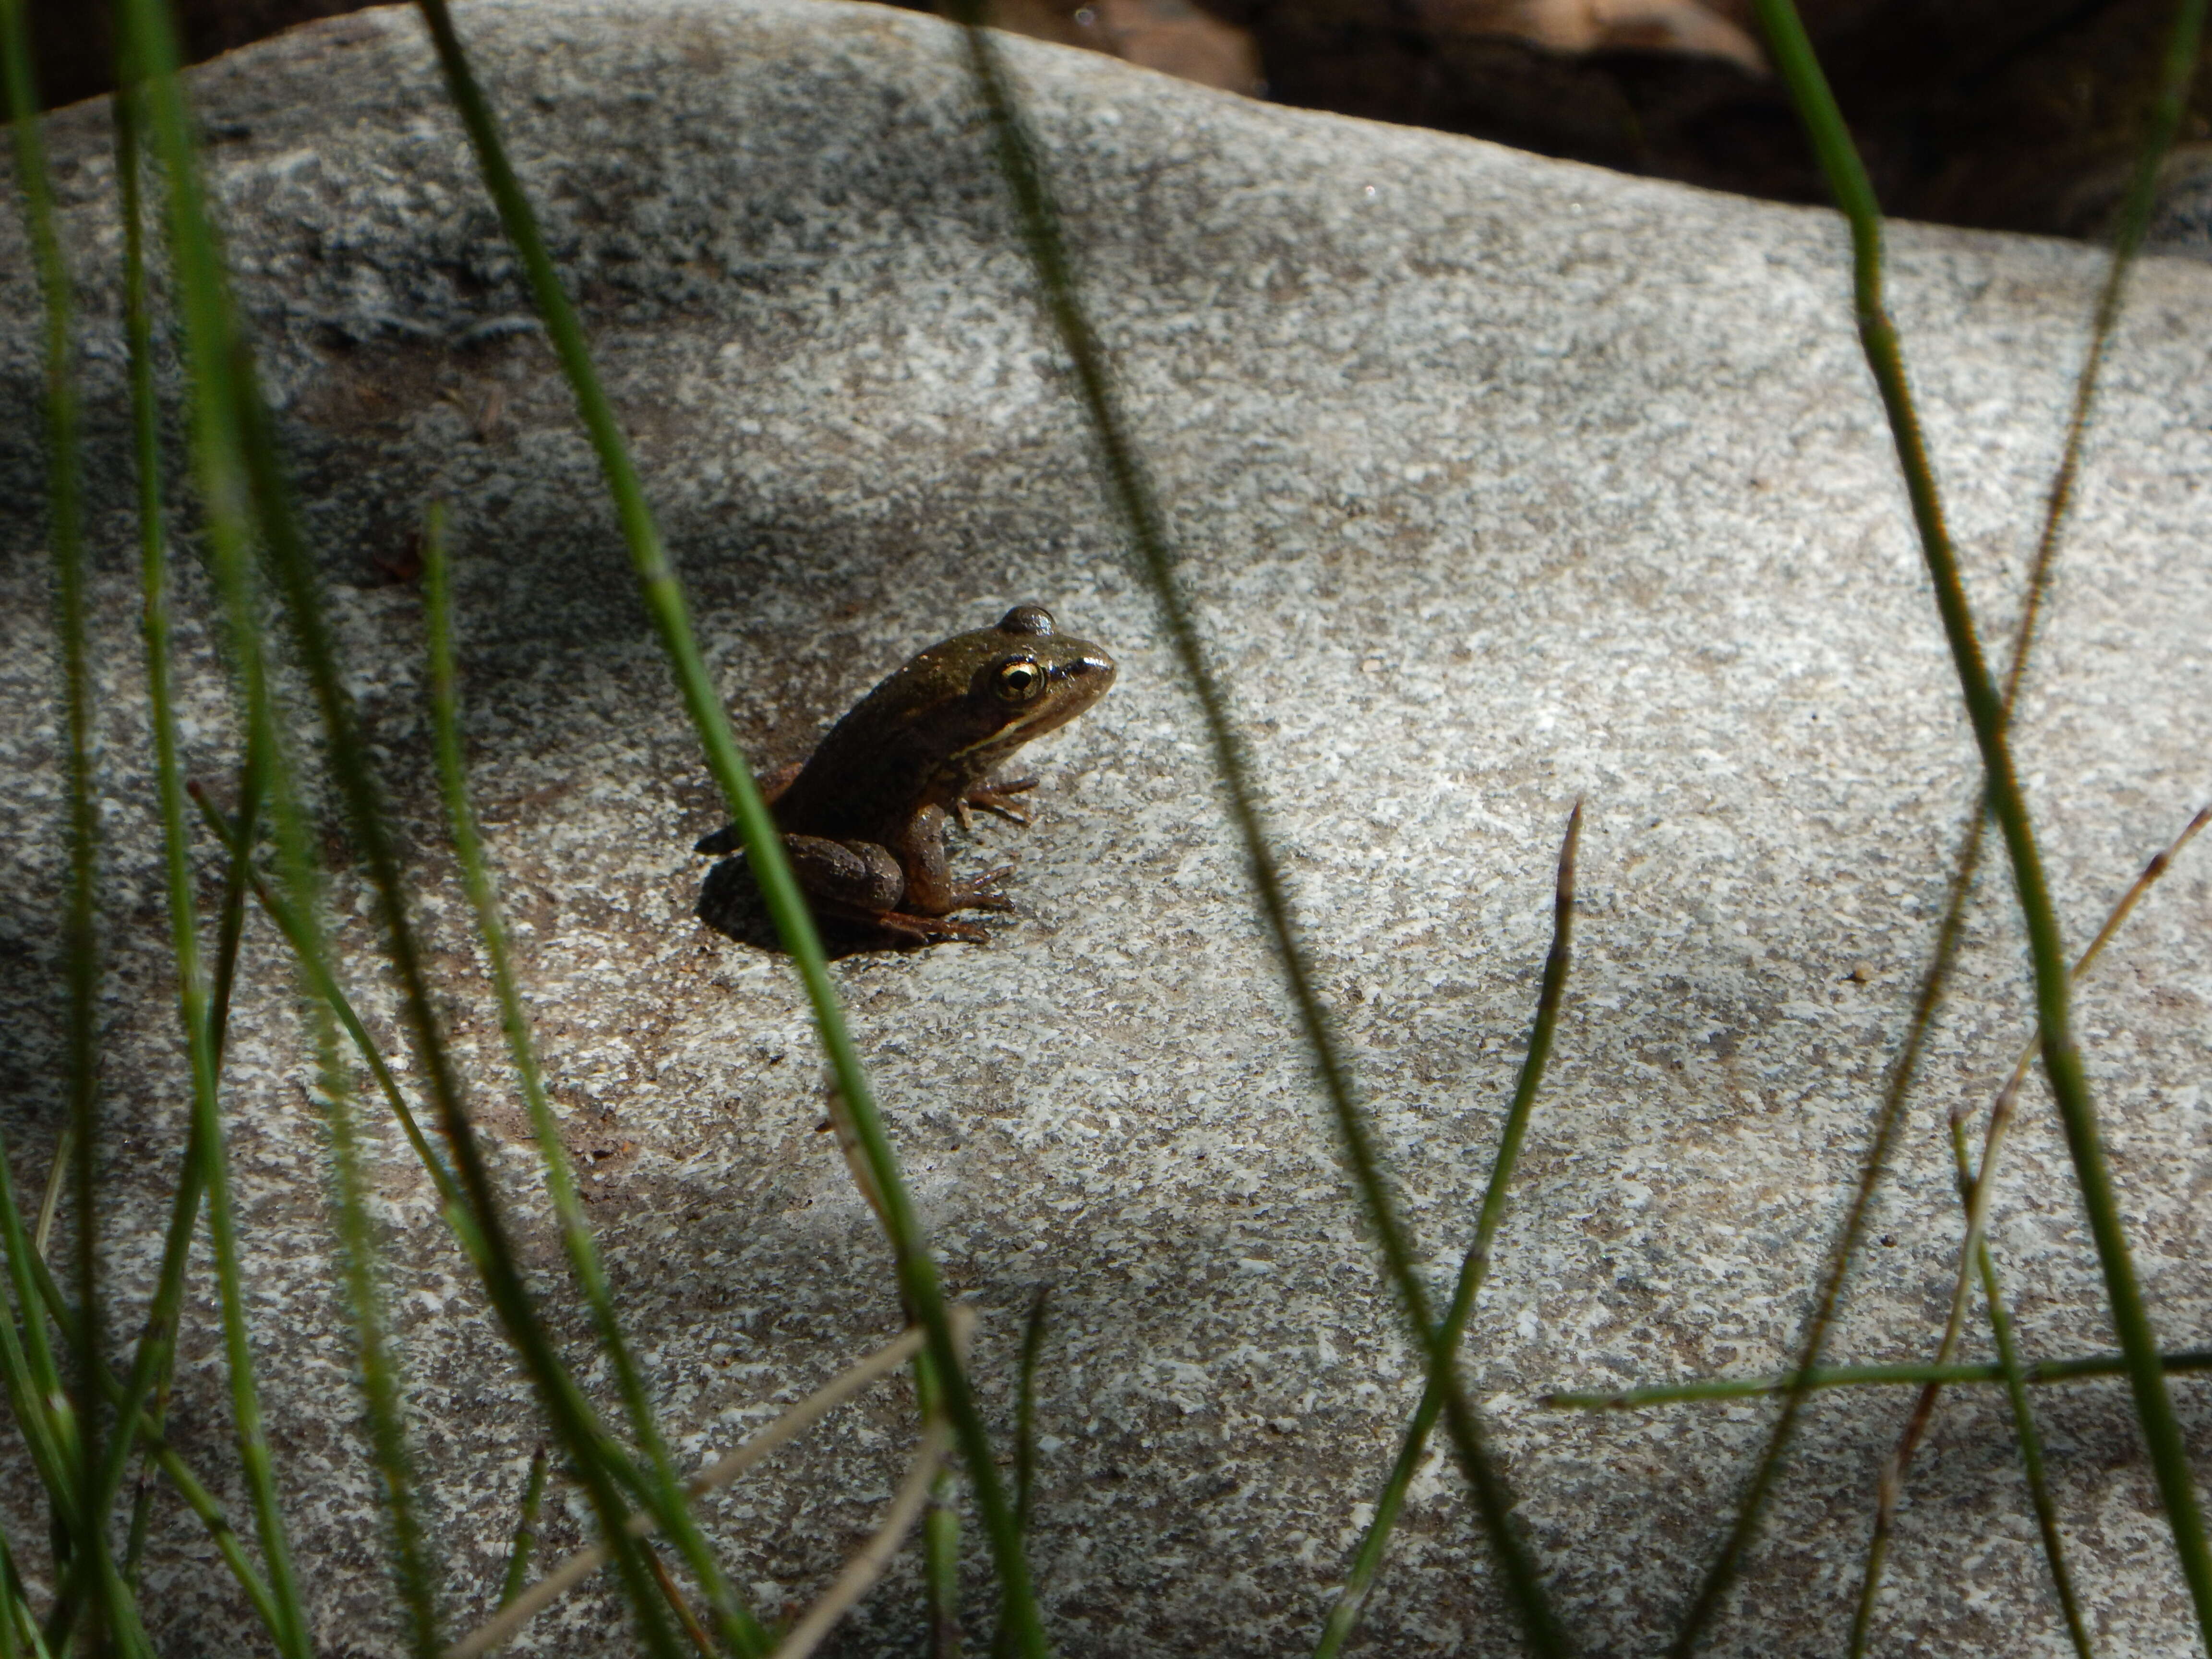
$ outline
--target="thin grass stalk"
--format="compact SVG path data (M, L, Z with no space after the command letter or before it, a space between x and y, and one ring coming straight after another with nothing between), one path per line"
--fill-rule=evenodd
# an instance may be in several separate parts
M2144 238L2155 201L2158 174L2177 137L2197 64L2205 18L2206 0L2179 0L2161 57L2148 125L2115 223L2112 258L2093 315L2089 344L2076 384L2062 456L2047 496L2045 514L2014 651L2003 688L2003 708L2009 717L2027 664L2027 647L2046 585L2055 548L2069 509L2105 354L2124 304L2127 281Z
M381 1050L324 958L312 927L295 907L273 890L253 866L240 823L225 818L195 784L185 787L208 823L236 860L243 860L246 886L292 949L311 994L327 1006L351 1041L446 1206L465 1207L465 1198L457 1179L422 1130Z
M32 1243L33 1249L42 1258L47 1257L53 1227L59 1212L62 1196L73 1165L75 1136L73 1125L64 1122L60 1132L34 1223Z
M24 1652L22 1632L27 1629L35 1639L37 1628L17 1588L18 1580L4 1528L0 1528L0 1659L21 1659Z
M2076 382L2062 453L2050 490L2002 693L2003 724L2009 728L2047 589L2057 543L2069 510L2105 355L2124 303L2126 281L2149 222L2159 171L2175 139L2197 58L2203 23L2204 0L2180 0L2166 43L2149 127L2118 216L2113 252L2092 319L2089 343ZM1987 1286L1993 1331L2005 1322L1993 1263L1981 1241L2004 1109L2018 1087L2019 1076L1993 1112L1981 1173L1966 1189L1968 1227L1960 1254L1953 1307L1936 1359L1947 1360L1956 1343L1972 1267L1977 1262ZM1894 1510L1915 1446L1935 1407L1938 1389L1930 1385L1900 1437L1883 1481L1852 1639L1853 1658L1863 1650ZM2055 1523L2040 1528L2076 1653L2087 1659L2089 1650ZM2039 1439L2015 1378L2011 1390L2022 1405L2014 1419L2040 1518L2051 1502L2039 1478ZM1978 838L1984 821L1977 816L1973 832Z
M1540 1656L1569 1650L1534 1562L1512 1520L1513 1495L1489 1457L1483 1429L1459 1382L1455 1354L1444 1346L1365 1123L1309 969L1251 781L1251 771L1180 583L1165 516L1132 442L1104 353L1083 309L1036 142L1021 115L1012 83L975 0L954 0L951 15L962 25L973 77L994 132L996 152L1049 317L1074 370L1109 500L1123 523L1209 737L1229 812L1243 843L1250 880L1311 1058L1345 1146L1352 1177L1366 1206L1387 1269L1431 1377L1442 1386L1444 1421L1527 1640Z
M194 374L199 458L215 562L247 694L249 716L266 744L284 873L311 899L313 864L290 791L259 660L254 598L246 556L249 526L258 529L278 580L312 695L324 721L333 772L378 894L403 1000L484 1250L478 1265L501 1323L518 1348L610 1538L647 1649L662 1659L677 1651L640 1556L623 1528L626 1514L595 1420L538 1325L501 1221L495 1190L474 1137L429 1000L391 844L331 653L312 567L292 516L268 416L254 386L250 356L234 317L198 173L176 70L175 40L159 0L124 0L131 49L146 69L154 131L169 181L171 234ZM273 1492L257 1509L273 1517Z
M1446 1340L1456 1350L1489 1266L1492 1244L1504 1216L1506 1196L1551 1048L1571 967L1576 864L1583 806L1578 800L1570 817L1557 864L1553 930L1528 1044L1479 1212L1476 1234L1462 1260L1444 1320ZM1425 1385L1343 1588L1331 1610L1315 1651L1315 1659L1335 1659L1352 1635L1370 1595L1395 1525L1440 1412L1441 1395L1432 1381Z
M162 1472L204 1522L269 1629L275 1630L277 1615L267 1583L244 1555L234 1532L205 1486L143 1413L127 1419L118 1409L123 1403L124 1384L108 1370L98 1379L102 1397L115 1415L119 1431L134 1435L156 1453ZM47 1316L73 1342L77 1316L50 1270L34 1256L31 1261L33 1291ZM0 1190L0 1226L12 1212L12 1195Z
M236 379L240 362L215 234L198 179L191 127L178 82L176 45L162 0L119 0L123 49L143 76L145 112L167 185L167 228L191 375L193 447L214 568L223 603L252 743L260 745L282 839L295 848L304 845L270 708L259 647L261 623L248 567L252 502L243 455ZM278 1620L273 1632L285 1654L305 1654L307 1644L254 1379L242 1300L235 1224L207 1044L195 1037L195 1130L206 1142L210 1221L235 1428Z
M86 1311L72 1360L78 1408L77 1482L85 1492L94 1489L101 1457L101 1425L94 1382L104 1366L99 1270L97 1005L100 972L95 912L99 827L94 780L93 720L77 397L73 370L73 300L58 232L22 0L0 0L0 76L4 77L21 204L43 302L49 517L62 675L67 772L69 866L63 935L68 1004L66 1042L75 1282L78 1305ZM106 1510L80 1503L72 1549L89 1563L106 1559ZM112 1628L102 1573L102 1596L94 1609Z
M1985 1248L1984 1238L1996 1165L2021 1088L2039 1047L2033 1038L2024 1048L1991 1107L1980 1166L1977 1171L1966 1151L1963 1109L1955 1109L1951 1115L1952 1139L1966 1223L1960 1261L1946 1324L1932 1363L1948 1362L1964 1328L1972 1272L1978 1266L1994 1329L2006 1322L1995 1265ZM1850 1651L1854 1659L1864 1651L1899 1503L1911 1459L1933 1417L1942 1384L1924 1386L1879 1481L1877 1504L1854 1623ZM2196 813L2172 842L2152 858L2109 913L2099 932L2070 969L2072 980L2081 981L2143 897L2212 816L2210 807ZM2074 1612L2069 1576L2054 1527L2045 1532L2046 1552L2077 1648L2086 1654L2084 1631ZM2033 1468L2040 1466L2039 1439L2030 1417L2017 1417L2024 1458ZM2025 629L2014 665L2025 654ZM2039 1493L2039 1510L2048 1502L2048 1493Z
M849 1108L881 1192L905 1303L927 1335L929 1348L945 1381L947 1410L973 1486L1000 1582L1006 1614L1025 1654L1040 1656L1048 1650L1013 1520L977 1403L958 1361L939 1274L836 997L810 912L791 875L778 831L743 760L692 634L687 610L612 410L598 380L579 321L570 306L442 0L417 0L488 188L518 255L612 495L643 596L706 753L709 769L731 810L769 913L805 988L830 1068Z
M520 1595L526 1583L529 1564L537 1538L536 1525L550 1467L546 1449L542 1444L533 1452L497 1604L503 1610Z
M404 1389L392 1347L386 1300L377 1280L377 1255L348 1079L339 1061L327 1007L319 1010L314 1023L323 1081L320 1103L330 1138L331 1177L347 1298L353 1325L372 1455L383 1488L384 1504L391 1528L391 1566L407 1618L410 1643L419 1659L434 1659L441 1646L436 1609L440 1574L424 1534L416 1498L416 1468L405 1427Z
M958 1659L963 1650L963 1633L958 1613L958 1582L960 1526L957 1479L949 1469L939 1468L934 1476L921 1525L925 1580L932 1659Z
M854 1364L780 1415L774 1422L696 1475L685 1488L691 1497L702 1497L731 1484L813 1423L920 1352L926 1345L926 1333L911 1324L897 1338ZM441 1659L476 1659L509 1641L534 1615L605 1565L610 1554L604 1542L572 1554L544 1578L502 1606L496 1615L448 1648ZM976 1318L972 1308L963 1304L953 1310L956 1335L963 1353ZM648 1512L632 1516L629 1528L638 1537L647 1535L657 1523Z
M2002 1362L1956 1363L1938 1366L1920 1361L1888 1364L1821 1367L1808 1375L1799 1369L1759 1377L1713 1378L1609 1391L1557 1391L1539 1396L1537 1403L1545 1409L1615 1411L1697 1401L1724 1401L1785 1395L1796 1387L1810 1390L1864 1387L2005 1383L2008 1379ZM2130 1361L2124 1354L2103 1354L2029 1363L2021 1367L2021 1381L2029 1387L2124 1375ZM2212 1347L2169 1351L2158 1356L2162 1369L2177 1375L2212 1370Z
M684 1499L681 1477L662 1434L634 1352L623 1332L611 1291L580 1201L574 1172L544 1086L543 1074L513 968L513 951L470 796L460 738L450 568L445 538L445 510L441 502L430 509L422 541L434 744L448 826L496 993L503 1030L539 1154L564 1249L586 1300L600 1343L611 1363L633 1434L647 1458L655 1489L649 1499L706 1594L723 1643L740 1656L766 1655L774 1643L733 1589Z
M2032 823L2010 756L2002 700L1984 665L1907 384L1900 345L1882 301L1881 217L1874 192L1790 0L1757 0L1757 9L1781 73L1853 236L1856 301L1862 342L1887 411L1940 613L1985 771L1989 801L2005 840L2033 967L2045 1072L2073 1160L2145 1442L2203 1645L2212 1653L2212 1559L2183 1441L2165 1382L2106 1161L2096 1114L2071 1028L2069 960L2052 907ZM2184 31L2169 48L2169 67Z
M4 1531L0 1531L0 1659L21 1659L24 1652L23 1632L27 1631L37 1640L36 1625L17 1590L12 1553L7 1544ZM42 1639L38 1645L43 1650Z
M2027 1486L2052 1583L2077 1659L2090 1659L2093 1646L2067 1559L2045 1463L2042 1440L2027 1392L2024 1368L2017 1352L2011 1320L1990 1249L1985 1242L1977 1244L1976 1255L1990 1321ZM1963 1184L1972 1177L1963 1121L1954 1118L1952 1139L1954 1159Z
M0 1322L0 1370L12 1417L31 1455L58 1525L75 1535L79 1492L52 1403L64 1397L41 1310L38 1276L45 1265L32 1248L14 1192L10 1158L4 1133L0 1133L0 1247L5 1249L14 1306Z
M649 1542L641 1545L642 1555L663 1598L676 1617L680 1629L701 1659L714 1659L717 1649L653 1545Z
M1014 1473L1017 1522L1025 1536L1031 1521L1036 1466L1036 1383L1046 1328L1050 1285L1038 1285L1024 1326L1018 1369Z
M49 1659L49 1650L32 1611L5 1533L0 1529L0 1659Z

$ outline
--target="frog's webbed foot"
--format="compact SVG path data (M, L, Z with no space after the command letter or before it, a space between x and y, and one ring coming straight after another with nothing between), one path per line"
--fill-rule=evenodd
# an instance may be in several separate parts
M981 909L995 911L1009 911L1014 908L1013 901L1000 890L1000 884L1012 873L1012 866L1004 866L988 872L975 879L956 884L950 890L948 909Z
M1036 789L1039 781L1032 776L1015 780L982 782L973 786L955 802L955 811L963 831L972 830L971 809L985 811L1026 827L1034 821L1030 813L1012 803L1011 797Z

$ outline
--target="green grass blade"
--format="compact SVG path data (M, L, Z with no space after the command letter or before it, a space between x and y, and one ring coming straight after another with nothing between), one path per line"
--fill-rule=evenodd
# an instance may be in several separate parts
M528 1567L536 1540L537 1519L546 1483L549 1462L545 1448L541 1445L533 1452L497 1605L503 1609L520 1594L527 1580Z
M1529 1040L1479 1212L1477 1231L1462 1261L1444 1319L1444 1340L1456 1350L1486 1273L1519 1152L1551 1048L1571 967L1576 860L1583 811L1578 801L1570 817L1557 867L1552 940L1544 967ZM1352 1635L1381 1565L1391 1534L1442 1407L1442 1395L1432 1380L1425 1386L1350 1571L1316 1644L1314 1659L1335 1659Z
M2069 1566L2044 1461L2042 1441L2027 1395L2025 1370L2018 1355L2010 1317L2002 1296L1993 1262L1985 1243L1977 1252L1995 1342L2040 1537L2063 1620L2079 1659L2090 1659L2093 1644ZM2169 1361L2166 1370L2179 1369Z
M1782 1467L1807 1395L1819 1386L1816 1377L1853 1255L1902 1121L1905 1108L1962 940L1966 905L1977 874L1981 845L1978 804L1952 876L1934 950L1918 987L1903 1043L1889 1071L1856 1187L1831 1250L1801 1345L1796 1385L1788 1388L1759 1461L1747 1482L1729 1532L1708 1570L1669 1650L1675 1659L1686 1659L1708 1622L1717 1614L1758 1528L1768 1496Z
M391 1526L393 1571L417 1659L434 1659L441 1646L436 1609L439 1574L427 1543L415 1499L415 1464L405 1429L404 1389L392 1347L388 1314L376 1274L377 1256L347 1079L338 1059L326 1007L315 1021L323 1083L321 1104L331 1142L331 1177L341 1248L342 1266L368 1416L372 1455L383 1487L384 1506Z
M69 866L63 939L68 997L66 1042L75 1280L78 1304L86 1310L72 1366L78 1422L76 1480L81 1494L94 1489L101 1459L101 1423L94 1382L102 1371L97 1170L100 1151L97 1056L100 965L95 912L99 830L94 782L78 410L73 366L73 301L58 233L22 0L0 0L0 76L4 81L22 209L43 300L49 516L63 682L69 822ZM72 1548L85 1562L104 1561L108 1551L105 1508L79 1502ZM103 1622L87 1635L96 1647L101 1629L114 1630L118 1615L105 1595L110 1576L100 1573L96 1613Z
M689 1509L682 1476L668 1450L629 1344L622 1331L611 1289L580 1201L572 1167L544 1090L542 1072L514 971L511 944L485 858L483 839L470 799L460 738L450 576L442 504L431 508L422 538L433 737L447 821L495 986L503 1030L540 1157L564 1248L584 1294L603 1348L611 1363L632 1431L648 1461L652 1479L651 1504L706 1592L723 1643L741 1656L767 1655L774 1644L750 1610L741 1603Z
M1198 703L1271 943L1393 1284L1431 1376L1442 1389L1443 1419L1528 1642L1541 1656L1565 1653L1569 1644L1510 1512L1515 1500L1488 1454L1484 1432L1458 1379L1455 1353L1444 1347L1365 1123L1310 975L1262 818L1241 738L1198 638L1195 621L1181 588L1167 523L1129 435L1104 356L1083 309L1045 179L1040 150L1020 115L1012 84L975 0L957 0L951 13L963 26L970 66L1048 316L1072 363L1109 497L1139 556L1188 687Z
M2003 1383L2008 1381L2002 1362L1931 1364L1922 1361L1892 1364L1823 1367L1808 1373L1796 1370L1761 1377L1708 1379L1609 1391L1560 1391L1540 1396L1537 1403L1549 1410L1627 1410L1692 1401L1730 1401L1784 1395L1798 1388L1817 1391L1844 1387ZM2125 1355L2112 1354L2032 1363L2020 1368L2022 1384L2035 1386L2124 1375L2130 1363ZM2212 1370L2212 1347L2168 1352L2157 1357L2163 1370L2181 1375Z
M351 1041L446 1206L466 1206L459 1183L422 1130L381 1050L337 980L319 947L314 931L298 908L273 890L253 867L240 823L224 817L195 784L186 788L204 818L230 852L234 866L242 871L243 883L290 945L311 994L327 1006Z
M125 0L126 38L136 61L146 66L151 126L168 181L171 239L192 372L197 458L209 520L210 542L252 726L264 746L282 861L295 909L312 921L312 864L273 719L258 650L258 611L247 556L248 538L258 536L277 581L313 698L324 722L331 769L379 898L403 1001L483 1249L478 1264L492 1301L593 1502L650 1651L670 1659L677 1650L641 1557L623 1526L626 1512L589 1408L561 1366L526 1296L428 996L393 853L330 646L313 571L290 510L268 415L254 385L250 354L238 329L193 152L190 126L177 80L175 38L160 0ZM267 1535L275 1515L273 1486L256 1471L257 1517ZM279 1538L270 1556L272 1581L289 1577ZM234 1387L243 1359L243 1343L233 1343ZM219 1238L224 1220L219 1204L210 1202Z
M2079 472L2104 358L2124 301L2127 278L2149 222L2160 164L2175 140L2202 40L2204 0L2181 0L2170 30L2148 128L2118 215L2113 253L2093 314L2089 343L2077 380L2059 463L2055 470L2002 689L2001 710L2008 729ZM2023 1391L2014 1378L2014 1423L2053 1580L2077 1655L2087 1659L2090 1649L2042 1474L2040 1440ZM1863 1653L1881 1580L1892 1516L1921 1429L1934 1409L1936 1387L1930 1384L1902 1437L1883 1485L1853 1634L1852 1654ZM1993 1262L1979 1235L1987 1200L1984 1185L1994 1172L1985 1158L1984 1169L1965 1187L1968 1227L1954 1288L1954 1309L1936 1360L1947 1360L1956 1340L1967 1287L1977 1267L1984 1284L1991 1323L2003 1352L2007 1322ZM1963 1180L1970 1165L1955 1117L1953 1139ZM1973 828L1977 848L1984 818L1978 814Z
M1017 1523L1026 1537L1031 1517L1036 1462L1036 1384L1046 1330L1050 1285L1038 1285L1024 1322L1018 1359L1014 1475Z
M828 1060L878 1188L907 1306L924 1328L999 1572L1007 1618L1025 1655L1042 1656L1048 1651L1012 1513L977 1403L958 1359L939 1272L843 1018L811 915L787 866L780 836L737 746L692 632L687 610L613 413L597 378L579 321L566 295L442 0L417 0L489 191L517 253L609 486L643 597L714 776L737 824L763 899L805 988Z
M213 563L227 617L235 671L242 686L251 740L261 749L273 795L283 796L283 757L276 742L260 654L260 619L247 572L252 519L235 392L236 337L214 233L198 178L190 125L177 77L177 54L169 18L161 0L122 0L119 13L126 59L143 72L147 121L166 177L169 239L191 373L193 447ZM195 1135L205 1145L210 1222L235 1429L278 1620L272 1632L286 1655L305 1655L307 1644L252 1369L240 1278L236 1229L204 1021L187 1019L188 1040L193 1048ZM198 966L193 957L178 957L179 977L198 994Z
M0 1132L0 1248L5 1250L14 1305L0 1321L0 1382L4 1382L11 1414L28 1448L58 1522L73 1534L76 1528L77 1475L67 1457L51 1402L64 1395L42 1313L37 1276L44 1266L32 1246L14 1192L10 1157L4 1133Z
M958 1581L960 1523L957 1478L948 1470L940 1470L933 1480L921 1528L931 1659L960 1659L963 1633L958 1614Z
M50 1650L33 1616L4 1530L0 1529L0 1659L49 1659Z
M1772 54L1853 237L1856 303L1862 343L1887 415L1936 599L1985 773L1989 802L2005 841L2032 960L2045 1074L2064 1129L2149 1458L2203 1644L2212 1653L2212 1553L2107 1168L2096 1115L2070 1024L2069 963L2052 907L2033 830L2010 755L2002 699L1984 662L1910 393L1899 342L1882 302L1881 217L1871 186L1790 0L1755 0ZM2187 0L2197 20L2178 32L2167 55L2170 70L2201 22L2201 0ZM2160 118L2179 117L2175 99L2185 77L2175 76L2161 96Z

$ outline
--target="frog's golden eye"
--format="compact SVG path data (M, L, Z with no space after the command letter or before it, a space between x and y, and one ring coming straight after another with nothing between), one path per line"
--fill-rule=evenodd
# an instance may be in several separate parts
M1042 690L1047 678L1045 670L1035 660L1026 658L1015 658L1002 663L998 669L994 683L995 694L1003 701L1017 703L1031 700Z

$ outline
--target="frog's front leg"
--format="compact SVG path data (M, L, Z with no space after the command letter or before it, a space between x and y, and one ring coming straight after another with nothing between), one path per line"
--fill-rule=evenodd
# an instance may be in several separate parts
M912 893L904 872L890 849L875 842L859 840L842 841L795 833L782 837L787 860L811 906L822 916L878 927L900 938L924 944L951 940L982 942L987 935L973 925L945 920L940 913L909 914Z
M1010 781L983 781L971 786L955 801L954 809L963 832L972 829L971 809L986 811L1026 827L1033 821L1029 812L1012 804L1010 797L1036 789L1039 781L1035 775Z
M893 849L905 873L904 909L917 915L942 916L961 909L1011 910L1012 902L998 889L998 883L1010 872L1010 866L993 870L974 881L953 880L945 846L943 811L932 805L917 814Z

